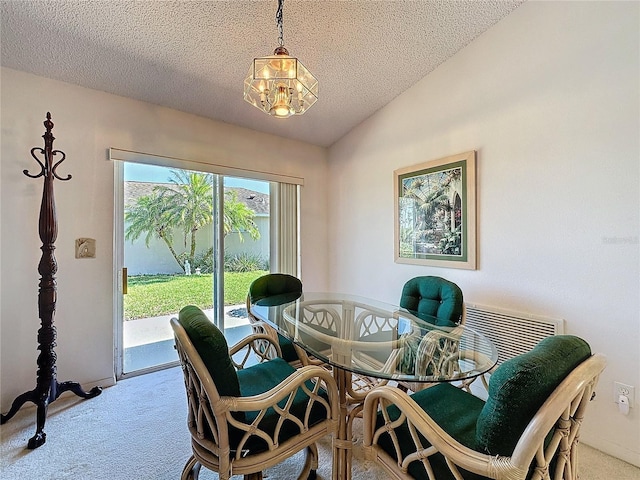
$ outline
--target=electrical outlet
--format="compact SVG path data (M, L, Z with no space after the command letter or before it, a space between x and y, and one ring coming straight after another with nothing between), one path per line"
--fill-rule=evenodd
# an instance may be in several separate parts
M614 402L619 404L619 399L620 395L625 395L629 400L629 404L631 408L635 404L635 387L618 382L614 382Z

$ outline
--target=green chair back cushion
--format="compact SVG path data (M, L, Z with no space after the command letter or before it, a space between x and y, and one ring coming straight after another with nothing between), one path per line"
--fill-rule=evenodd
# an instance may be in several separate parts
M461 289L454 283L440 277L432 276L421 276L413 278L406 282L401 293L400 306L414 313L420 318L436 325L449 326L460 323L463 311L463 295Z
M302 294L302 284L299 279L291 275L279 273L271 273L258 278L252 282L249 288L249 295L251 303L255 303L259 300L268 297L275 297L288 294Z
M507 360L501 364L491 376L487 402L478 416L476 431L477 449L491 455L499 455L510 456L526 427L538 410L554 390L573 369L591 355L590 347L585 341L577 337L568 335L546 337L529 352Z
M277 273L262 276L252 282L249 288L249 298L251 303L267 306L275 306L295 300L302 294L302 283L298 278L287 274ZM282 335L278 334L278 342L281 348L282 356L287 362L298 361L298 356L292 342Z
M179 313L178 320L187 333L191 341L204 363L209 372L218 391L221 396L241 396L240 386L237 374L230 357L227 342L221 331L213 324L202 310L196 306L191 305L183 308Z

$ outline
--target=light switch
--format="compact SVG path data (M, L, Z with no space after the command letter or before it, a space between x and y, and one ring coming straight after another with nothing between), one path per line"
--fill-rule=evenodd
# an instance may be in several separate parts
M95 258L95 239L87 238L78 238L75 242L75 258Z

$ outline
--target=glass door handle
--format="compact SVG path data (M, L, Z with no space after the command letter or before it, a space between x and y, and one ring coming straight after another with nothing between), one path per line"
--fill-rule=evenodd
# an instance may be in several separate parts
M127 269L128 268L124 267L122 269L122 292L123 294L127 294L128 286L127 273Z

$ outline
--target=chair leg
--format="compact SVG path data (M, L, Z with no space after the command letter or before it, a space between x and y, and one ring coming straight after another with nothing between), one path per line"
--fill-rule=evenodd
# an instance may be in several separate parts
M297 480L312 480L316 479L316 471L318 467L318 450L317 446L314 442L305 449L305 463L301 472Z
M317 445L314 443L308 447L310 453L311 459L311 470L315 472L317 470L319 462L319 457Z
M198 480L200 471L202 465L197 461L193 455L192 455L186 463L181 476L181 480Z
M262 472L255 472L257 473L253 473L244 475L244 480L263 480L263 477Z

